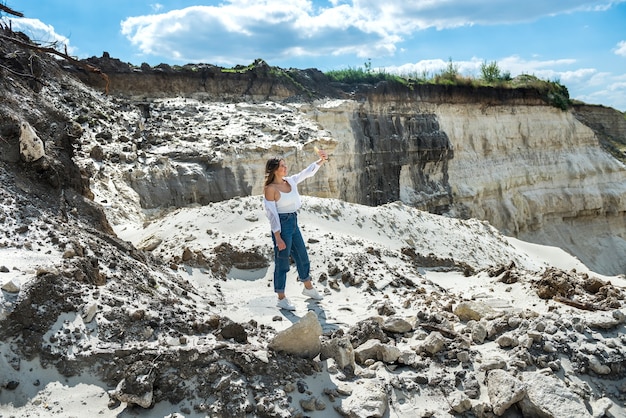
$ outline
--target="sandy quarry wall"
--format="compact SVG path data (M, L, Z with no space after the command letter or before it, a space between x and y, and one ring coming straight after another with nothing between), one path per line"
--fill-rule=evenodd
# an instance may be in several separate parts
M607 151L607 139L623 138L626 126L623 115L613 109L584 105L565 111L549 105L541 93L532 89L499 89L486 87L421 85L414 88L385 84L353 88L350 92L325 80L323 74L312 70L290 73L288 80L273 78L267 65L259 65L247 74L230 74L213 67L189 67L186 75L157 68L132 72L114 60L104 57L97 63L109 71L111 92L135 100L144 93L143 105L150 114L150 97L184 96L225 105L216 117L224 121L224 129L235 120L254 119L235 136L217 130L205 134L216 138L204 146L184 148L147 164L137 164L125 180L138 193L144 208L201 204L262 192L264 160L277 152L289 158L294 169L310 161L312 144L321 144L332 153L331 162L316 177L302 185L302 192L371 206L399 200L430 212L487 220L506 234L566 249L599 272L614 274L626 273L626 166ZM216 110L189 107L179 116L171 116L169 121L182 120L168 135L173 139L201 141L207 138L189 138L189 121L204 118L203 124L213 123L205 115ZM261 103L268 100L285 103L291 110L268 109L265 121L256 122L265 109L262 105L247 114L226 111L234 103ZM255 143L255 138L270 135L276 143L271 147ZM163 116L161 120L158 130L164 131ZM101 89L101 79L92 83Z
M626 167L603 149L595 132L579 121L573 113L545 105L528 105L453 103L395 100L346 102L333 108L314 108L315 118L338 142L335 155L336 196L345 200L368 204L378 204L396 200L433 212L483 219L510 235L562 247L603 271L617 274L626 272Z

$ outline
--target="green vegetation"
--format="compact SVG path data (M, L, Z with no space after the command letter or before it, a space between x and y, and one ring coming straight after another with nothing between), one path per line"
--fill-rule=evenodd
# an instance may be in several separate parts
M564 110L568 109L571 104L567 88L558 81L550 81L542 80L532 75L525 74L512 78L509 72L502 72L496 61L488 63L483 61L480 68L480 77L474 77L462 76L459 71L459 66L450 59L445 68L433 74L426 72L419 74L404 74L400 75L390 74L384 71L373 70L369 61L362 67L328 71L324 74L332 81L340 82L348 84L358 84L362 83L375 84L381 81L393 81L401 83L411 88L420 85L432 84L438 85L509 88L513 89L524 88L537 90L551 105Z
M351 68L340 70L332 70L325 73L327 77L333 81L349 84L376 84L382 81L390 81L399 82L403 84L407 84L406 78L396 75L389 74L384 71L376 71L372 69L371 63L370 59L364 64L364 68Z
M492 61L491 63L483 62L480 67L482 78L486 83L495 83L502 82L511 81L510 72L501 73L501 71L496 61Z
M412 89L420 85L437 85L481 87L493 87L507 89L533 89L540 93L547 103L565 111L572 105L567 88L557 80L551 81L543 80L533 75L525 74L512 78L508 71L503 72L496 61L482 63L480 67L480 75L476 77L460 75L459 64L455 64L451 57L446 67L437 72L431 74L426 71L418 74L392 74L385 71L373 69L370 59L361 67L327 71L325 74L330 81L351 85L362 84L369 84L374 85L380 82L388 82L397 83ZM301 89L305 94L314 95L311 91L302 85L293 74L293 70L287 70L277 67L269 66L264 60L259 58L249 65L238 65L231 68L222 68L221 71L225 73L244 73L255 70L261 70L274 77L284 79Z
M266 63L261 59L257 59L251 64L247 66L239 65L237 65L231 68L222 68L221 71L225 73L244 73L248 71L252 70L261 63Z

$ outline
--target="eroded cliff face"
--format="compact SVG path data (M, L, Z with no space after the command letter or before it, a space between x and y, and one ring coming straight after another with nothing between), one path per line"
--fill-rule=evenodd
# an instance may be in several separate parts
M367 204L376 204L397 200L433 212L462 217L473 217L486 220L507 234L534 242L558 246L567 250L598 270L610 274L625 273L626 267L626 167L602 148L594 131L580 122L573 113L538 104L526 105L455 103L440 103L389 99L358 104L347 102L341 105L347 111L321 112L316 108L318 122L342 144L335 152L337 173L352 172L338 189L337 198ZM344 124L337 118L337 114L346 117Z
M302 184L300 192L373 206L398 200L426 211L458 217L484 219L511 236L564 248L600 273L619 274L626 272L626 166L607 151L607 143L624 137L623 114L592 106L578 106L567 112L548 105L538 92L531 89L502 89L440 86L422 86L412 89L397 85L360 86L348 93L339 86L324 85L319 73L312 71L295 77L309 80L308 91L328 93L315 100L302 100L303 94L292 81L285 83L269 80L262 67L253 74L231 75L216 72L212 78L191 72L193 80L204 77L203 89L170 79L153 98L154 85L138 104L132 124L136 124L123 148L115 148L117 134L109 134L109 144L98 143L103 161L112 158L124 164L97 172L94 188L111 178L121 178L118 185L105 185L129 196L143 210L204 204L262 192L264 164L269 156L280 155L286 158L293 174L314 159L313 145L323 146L331 153L331 160L317 176ZM116 89L130 84L138 74L116 74ZM187 85L179 95L174 85ZM141 89L140 84L134 84L133 97Z

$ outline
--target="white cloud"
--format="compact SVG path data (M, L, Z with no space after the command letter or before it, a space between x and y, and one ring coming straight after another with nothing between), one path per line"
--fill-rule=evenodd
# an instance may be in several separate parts
M617 44L617 48L614 51L616 55L622 56L626 57L626 41L621 41Z
M614 4L609 0L559 0L548 2L542 0L510 1L495 8L491 0L452 0L446 1L422 0L408 2L404 0L333 0L328 2L328 7L315 8L311 0L228 0L216 6L194 6L158 14L130 17L122 21L122 34L145 55L168 57L184 62L211 62L217 64L230 64L250 62L261 55L268 61L279 60L290 56L355 55L362 58L395 55L399 44L416 31L431 28L449 28L477 24L491 25L534 20L545 16L566 13L582 8L590 9L599 5Z
M593 90L585 92L576 97L578 99L586 103L595 104L605 104L610 103L610 106L622 112L626 112L626 82L617 82L606 86L606 88L597 90Z
M58 50L64 52L67 48L67 52L70 56L76 54L76 49L71 46L68 38L57 33L56 32L53 26L45 24L38 19L24 18L16 18L4 19L3 17L2 22L9 21L13 31L17 31L22 32L28 36L32 41L41 45L53 47Z
M514 76L521 74L533 74L537 76L541 73L547 73L554 71L554 67L563 67L575 64L576 60L572 59L546 60L525 60L517 56L510 56L498 61L498 64L501 69L508 71Z
M495 5L492 0L449 0L445 1L431 0L408 1L404 0L388 0L384 2L377 0L353 0L353 8L363 14L375 17L375 22L390 31L398 33L408 33L427 28L445 29L477 24L486 25L495 25L534 21L543 17L569 13L580 10L595 11L603 11L624 0L613 1L609 0L596 1L590 0L556 0L548 2L544 0L507 1Z
M248 62L262 55L265 60L275 60L294 54L311 56L349 54L365 57L393 54L400 37L382 30L378 26L369 24L369 17L361 15L348 5L342 4L314 12L310 1L298 0L287 2L275 0L233 0L219 6L194 6L165 13L127 18L122 23L122 32L143 54L172 57L180 61L208 61L219 64L230 64Z

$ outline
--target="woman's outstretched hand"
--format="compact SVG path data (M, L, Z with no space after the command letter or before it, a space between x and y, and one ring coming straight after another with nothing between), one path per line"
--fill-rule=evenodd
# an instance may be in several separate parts
M314 147L315 152L317 153L320 158L321 158L322 162L327 161L328 161L328 155L326 151L317 147Z

